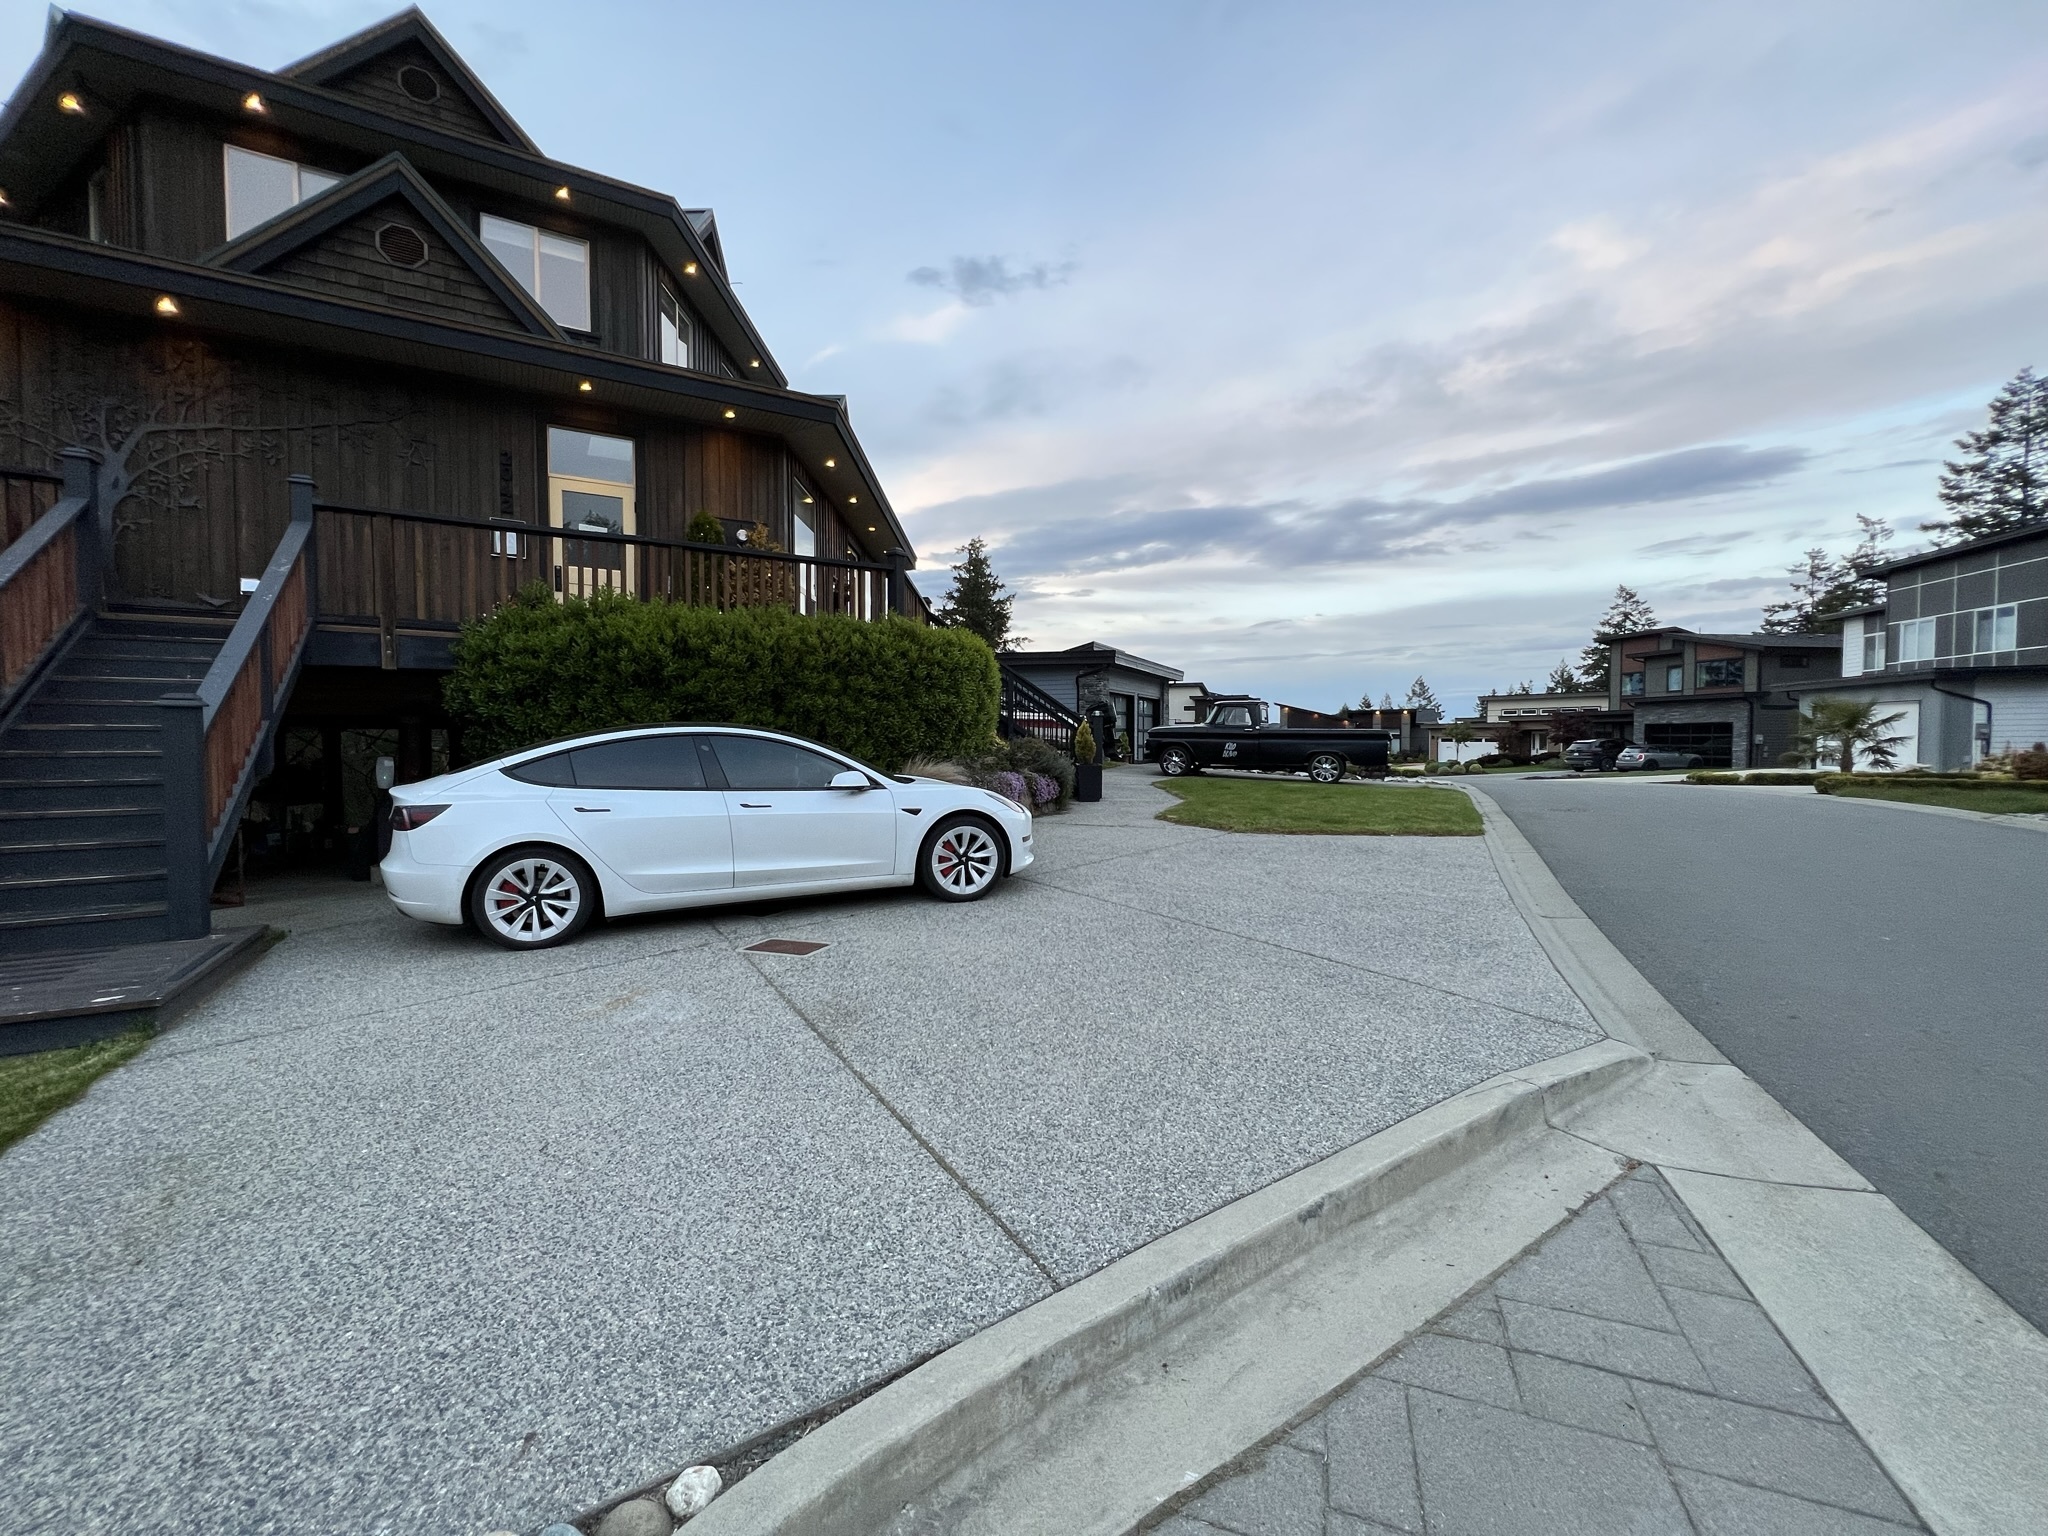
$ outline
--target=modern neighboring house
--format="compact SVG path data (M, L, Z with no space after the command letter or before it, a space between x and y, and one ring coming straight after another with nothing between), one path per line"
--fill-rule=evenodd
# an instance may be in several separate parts
M905 577L911 549L839 398L793 391L735 292L712 213L546 156L421 14L410 10L277 72L252 68L54 10L43 48L0 115L0 715L0 952L116 944L207 932L207 896L246 810L249 847L334 851L371 814L375 760L394 756L401 781L434 772L459 748L439 690L459 627L523 588L845 612L863 618L924 609ZM716 548L687 537L693 525L729 536Z
M1624 636L1611 645L1609 711L1631 711L1631 741L1699 754L1710 767L1773 767L1795 745L1799 691L1840 676L1841 635L1709 634L1669 626Z
M1508 693L1478 695L1479 721L1493 730L1495 740L1515 756L1537 757L1561 749L1570 743L1551 741L1550 718L1562 714L1598 716L1607 710L1608 696L1605 691L1553 691L1536 693ZM1597 730L1602 723L1596 719L1588 722L1588 730Z
M1972 767L1985 756L2048 741L2048 525L2037 525L1888 561L1868 569L1887 583L1884 602L1845 615L1841 676L1824 687L1795 690L1802 708L1822 698L1850 698L1874 704L1880 716L1897 714L1895 764L1953 771Z
M1017 674L1068 709L1095 720L1112 719L1116 730L1130 737L1134 758L1143 761L1149 729L1169 719L1169 688L1183 681L1183 671L1095 641L1064 650L1003 652L1000 659L1005 670Z

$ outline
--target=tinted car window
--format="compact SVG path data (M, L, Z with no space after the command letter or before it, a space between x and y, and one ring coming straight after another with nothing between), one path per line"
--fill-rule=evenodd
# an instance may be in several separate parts
M642 789L704 789L707 783L695 736L675 735L626 738L576 749L567 754L573 761L576 786L584 788Z
M561 752L530 761L504 770L509 777L533 784L559 786L571 786L575 781L568 752Z
M721 736L713 738L718 759L731 788L741 790L824 789L836 774L847 770L841 763L794 744L755 737Z

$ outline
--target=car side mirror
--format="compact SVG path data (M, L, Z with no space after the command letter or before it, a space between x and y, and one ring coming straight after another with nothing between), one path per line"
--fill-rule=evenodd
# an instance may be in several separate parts
M856 770L847 770L834 775L830 783L830 788L857 791L864 791L874 787L873 782L868 775Z

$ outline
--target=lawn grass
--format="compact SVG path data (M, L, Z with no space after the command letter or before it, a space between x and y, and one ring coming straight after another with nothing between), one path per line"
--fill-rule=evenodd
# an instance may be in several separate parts
M1452 836L1481 835L1484 826L1471 799L1451 789L1347 783L1327 785L1291 780L1184 777L1160 782L1180 803L1160 813L1160 820L1227 831L1257 833Z
M2048 789L1959 787L1936 784L1897 783L1877 785L1837 785L1829 791L1836 798L1868 798L1997 814L2048 813Z
M51 1114L77 1100L98 1076L135 1056L152 1037L148 1029L137 1029L111 1039L78 1047L0 1058L0 1151L26 1135Z

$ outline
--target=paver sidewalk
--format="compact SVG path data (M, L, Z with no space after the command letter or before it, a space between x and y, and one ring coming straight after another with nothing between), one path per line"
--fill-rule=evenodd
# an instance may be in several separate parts
M1361 1536L1384 1531L1449 1536L1889 1536L1926 1528L1657 1172L1644 1167L1614 1186L1475 1297L1445 1315L1314 1417L1245 1459L1183 1508L1150 1528L1160 1536Z

